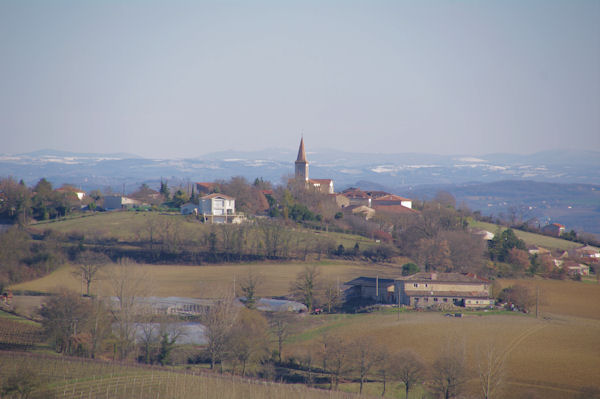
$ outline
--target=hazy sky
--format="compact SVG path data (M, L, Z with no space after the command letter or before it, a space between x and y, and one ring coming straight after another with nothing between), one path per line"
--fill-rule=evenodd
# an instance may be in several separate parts
M149 157L191 157L218 150L253 150L274 147L296 148L302 131L309 149L332 147L348 151L383 152L417 152L447 154L506 152L527 153L556 148L600 149L600 1L499 0L493 1L306 1L52 1L0 0L0 153L16 153L48 148L84 152L128 152Z

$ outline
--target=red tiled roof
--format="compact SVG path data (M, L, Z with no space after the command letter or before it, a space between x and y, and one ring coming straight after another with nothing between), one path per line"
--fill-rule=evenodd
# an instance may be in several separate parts
M357 188L349 188L340 193L348 198L362 198L367 199L371 197L365 192Z
M400 214L419 214L420 212L416 210L400 205L387 205L375 204L372 208L379 212L386 212Z
M392 194L388 194L377 198L375 201L413 201L410 199L406 198Z

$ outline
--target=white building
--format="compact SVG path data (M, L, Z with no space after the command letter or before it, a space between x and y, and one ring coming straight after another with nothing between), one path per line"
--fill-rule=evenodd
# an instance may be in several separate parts
M237 223L239 219L235 212L235 199L226 195L218 193L213 193L200 198L198 208L198 214L204 216L204 221L212 223Z
M105 196L103 199L103 205L104 209L109 210L130 209L139 206L144 205L142 202L134 199L119 195L114 195L110 196Z

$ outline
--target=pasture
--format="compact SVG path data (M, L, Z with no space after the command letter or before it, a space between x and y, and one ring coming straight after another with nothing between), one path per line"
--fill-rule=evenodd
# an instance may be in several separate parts
M89 239L100 240L109 238L121 241L135 241L145 234L144 229L151 223L162 226L166 223L176 226L181 236L198 239L212 230L222 227L217 225L210 225L201 223L192 216L187 216L174 213L143 212L129 211L119 211L117 212L105 212L90 214L86 214L64 219L39 222L31 225L31 229L39 231L51 230L67 234L80 234ZM296 226L291 230L304 234L307 238L319 240L328 239L333 241L337 247L340 243L346 248L352 248L357 242L362 250L376 244L373 240L359 235L311 230Z
M548 249L567 250L582 246L582 244L554 237L546 236L544 235L517 230L513 230L518 238L522 239L527 245L537 245ZM495 224L477 221L471 221L469 226L486 230L496 234L499 226L503 232L507 228Z

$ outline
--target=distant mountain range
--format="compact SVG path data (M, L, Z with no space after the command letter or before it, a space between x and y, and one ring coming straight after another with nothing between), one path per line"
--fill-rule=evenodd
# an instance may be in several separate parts
M553 221L562 220L564 224L580 227L589 232L600 234L600 172L600 151L554 150L525 155L512 154L462 155L453 156L409 153L387 154L351 153L327 149L320 149L306 153L310 163L310 176L316 178L333 178L337 191L351 186L381 189L407 196L431 198L440 188L453 193L458 201L464 201L472 208L490 214L506 213L509 208L527 209L531 215ZM243 176L250 180L260 177L278 184L284 177L292 173L297 151L286 149L269 149L252 152L232 151L216 152L189 159L152 159L124 153L108 154L78 153L50 150L45 150L22 154L0 154L0 176L12 176L32 186L43 176L56 185L70 183L86 190L110 187L115 191L132 191L141 184L157 185L162 177L173 184L229 178L233 176ZM542 196L549 203L560 204L572 210L585 205L585 213L573 219L563 212L547 212L539 215L532 210L544 208ZM592 212L591 223L586 212Z

